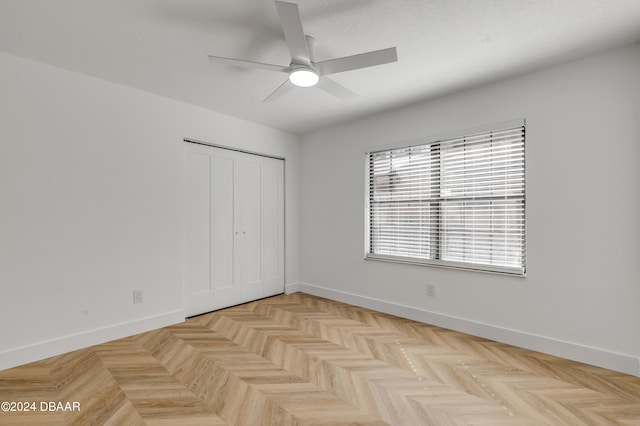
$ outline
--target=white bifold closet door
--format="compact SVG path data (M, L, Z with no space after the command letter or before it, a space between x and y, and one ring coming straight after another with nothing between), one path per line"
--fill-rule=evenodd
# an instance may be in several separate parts
M284 161L277 159L187 142L184 144L185 178L185 308L188 316L195 315L277 294L284 293Z

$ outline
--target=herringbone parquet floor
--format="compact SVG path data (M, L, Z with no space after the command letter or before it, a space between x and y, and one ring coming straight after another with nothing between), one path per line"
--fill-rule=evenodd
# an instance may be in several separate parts
M118 340L0 372L0 401L36 402L36 412L0 412L0 424L49 425L231 425L491 425L640 425L640 378L630 376L506 345L460 333L296 292L194 317L185 323ZM80 402L80 411L41 411L40 401Z

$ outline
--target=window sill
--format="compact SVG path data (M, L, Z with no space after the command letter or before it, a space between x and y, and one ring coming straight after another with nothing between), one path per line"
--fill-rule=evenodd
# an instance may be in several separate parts
M456 262L446 261L440 261L422 260L414 258L394 256L386 256L367 254L363 259L368 261L370 260L395 263L408 264L422 266L427 266L466 271L487 273L517 277L522 278L526 278L526 271L519 268L498 267L494 267L486 265Z

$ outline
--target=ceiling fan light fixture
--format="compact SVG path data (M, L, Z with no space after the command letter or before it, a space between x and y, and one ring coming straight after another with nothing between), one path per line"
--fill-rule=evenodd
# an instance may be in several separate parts
M291 83L299 87L311 87L316 85L319 81L319 77L317 73L313 70L309 68L299 68L291 71L289 75L289 79Z

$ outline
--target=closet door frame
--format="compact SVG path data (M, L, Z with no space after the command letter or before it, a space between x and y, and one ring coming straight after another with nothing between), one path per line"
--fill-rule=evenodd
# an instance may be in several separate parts
M192 152L187 145L183 145L184 159L184 174L185 196L184 202L185 211L184 269L183 283L184 287L184 303L186 315L191 316L226 307L238 303L242 303L284 292L285 276L286 231L285 210L285 158L184 138L183 143L201 145L205 148L212 148L211 157L210 174L216 174L215 163L221 149L228 153L229 158L237 158L233 171L234 211L238 211L237 199L240 194L235 192L238 187L238 164L245 166L251 162L250 158L243 155L234 155L234 152L247 155L261 157L259 169L260 173L259 177L260 189L252 189L258 192L261 212L260 217L260 235L253 238L258 238L260 242L260 267L265 268L265 244L263 240L267 226L276 224L277 249L274 257L274 253L269 252L271 270L278 269L277 274L282 278L273 281L273 274L269 276L261 269L262 280L258 282L259 286L253 289L244 285L246 271L242 267L238 267L242 259L237 259L234 253L234 280L240 288L239 298L234 299L234 303L215 302L217 290L215 288L213 269L209 276L209 303L202 300L194 301L193 284L191 274L189 238L189 223L190 213L188 205L189 188L187 188L189 173L187 155ZM274 215L271 211L271 223L267 225L265 217L265 197L275 195L263 193L267 173L271 173L271 178L282 179L281 184L276 186L277 192L275 196L278 210ZM245 242L243 223L234 223L234 248L241 248ZM214 241L211 239L209 254L214 263L213 253ZM211 214L213 214L213 205L215 201L212 192L211 199ZM207 292L202 292L202 298L207 299ZM271 234L273 239L273 229L267 229ZM254 205L257 194L253 193ZM213 239L213 228L209 228ZM267 200L273 204L273 199ZM276 265L272 265L275 259ZM276 283L281 280L281 284Z

